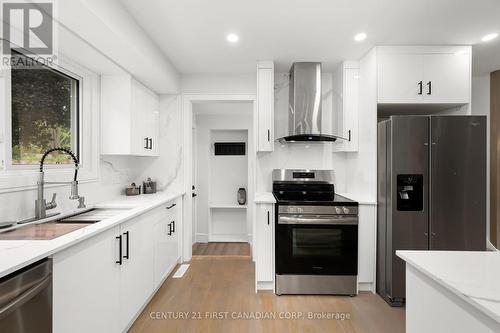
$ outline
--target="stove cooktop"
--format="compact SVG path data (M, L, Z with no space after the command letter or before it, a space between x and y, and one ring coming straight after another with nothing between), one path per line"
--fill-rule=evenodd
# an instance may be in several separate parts
M335 193L331 199L317 199L313 200L293 198L287 198L283 196L283 195L279 193L273 192L278 204L287 205L297 205L320 206L359 206L358 202L352 200L348 198L336 194Z

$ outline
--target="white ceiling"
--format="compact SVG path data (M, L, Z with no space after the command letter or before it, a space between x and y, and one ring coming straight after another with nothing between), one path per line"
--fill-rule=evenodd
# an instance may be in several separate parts
M481 37L490 32L500 32L500 0L274 0L121 0L130 12L178 69L184 73L241 73L254 71L256 60L274 60L279 71L287 71L293 61L321 61L328 71L343 59L357 59L375 45L402 44L474 44L474 75L484 74L500 68L500 38L486 44L480 42ZM230 32L238 33L240 40L236 45L230 45L224 38ZM360 31L368 33L368 38L362 43L353 42L353 36Z

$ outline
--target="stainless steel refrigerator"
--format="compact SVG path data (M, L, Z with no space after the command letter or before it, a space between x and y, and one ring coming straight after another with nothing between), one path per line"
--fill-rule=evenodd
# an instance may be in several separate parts
M394 116L378 124L378 188L377 249L377 291L389 304L396 306L404 304L405 296L405 263L395 255L395 250L486 250L486 116Z

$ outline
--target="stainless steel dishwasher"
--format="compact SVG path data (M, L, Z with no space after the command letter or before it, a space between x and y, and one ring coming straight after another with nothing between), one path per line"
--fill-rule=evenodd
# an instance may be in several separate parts
M51 259L44 259L7 276L0 280L0 332L21 333L43 333L52 332L52 263Z

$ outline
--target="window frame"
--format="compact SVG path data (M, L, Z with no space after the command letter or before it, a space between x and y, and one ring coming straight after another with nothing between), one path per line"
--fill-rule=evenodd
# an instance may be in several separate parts
M73 98L71 102L72 113L71 111L71 146L77 148L76 154L83 165L82 154L82 144L81 131L82 119L81 112L82 108L81 97L83 93L82 86L82 82L83 78L79 75L61 66L49 66L44 64L43 66L69 78L73 80L71 84L73 85L75 80L77 82L76 93L77 91L76 102ZM6 128L7 139L10 140L10 144L5 146L5 163L4 168L6 171L13 170L29 170L38 169L38 164L12 164L12 102L11 98L12 96L11 85L10 83L7 92L9 108L8 111L9 123L5 124L9 126L8 133ZM62 164L51 164L45 163L46 169L57 168L66 168L69 166ZM11 70L9 67L7 77L11 84ZM18 53L25 57L32 57L30 55L16 51ZM71 151L75 151L73 147Z
M77 135L80 164L78 181L83 182L99 181L99 139L100 135L99 126L100 82L98 74L74 62L60 53L57 59L57 64L53 64L49 67L73 78L78 80L78 128ZM11 79L10 67L2 63L0 69L0 100L5 101L0 107L0 123L0 193L31 189L35 189L39 171L37 165L12 165L12 160ZM47 165L45 169L46 179L50 181L66 181L70 180L74 171L73 165ZM34 57L26 52L21 53L28 57Z

